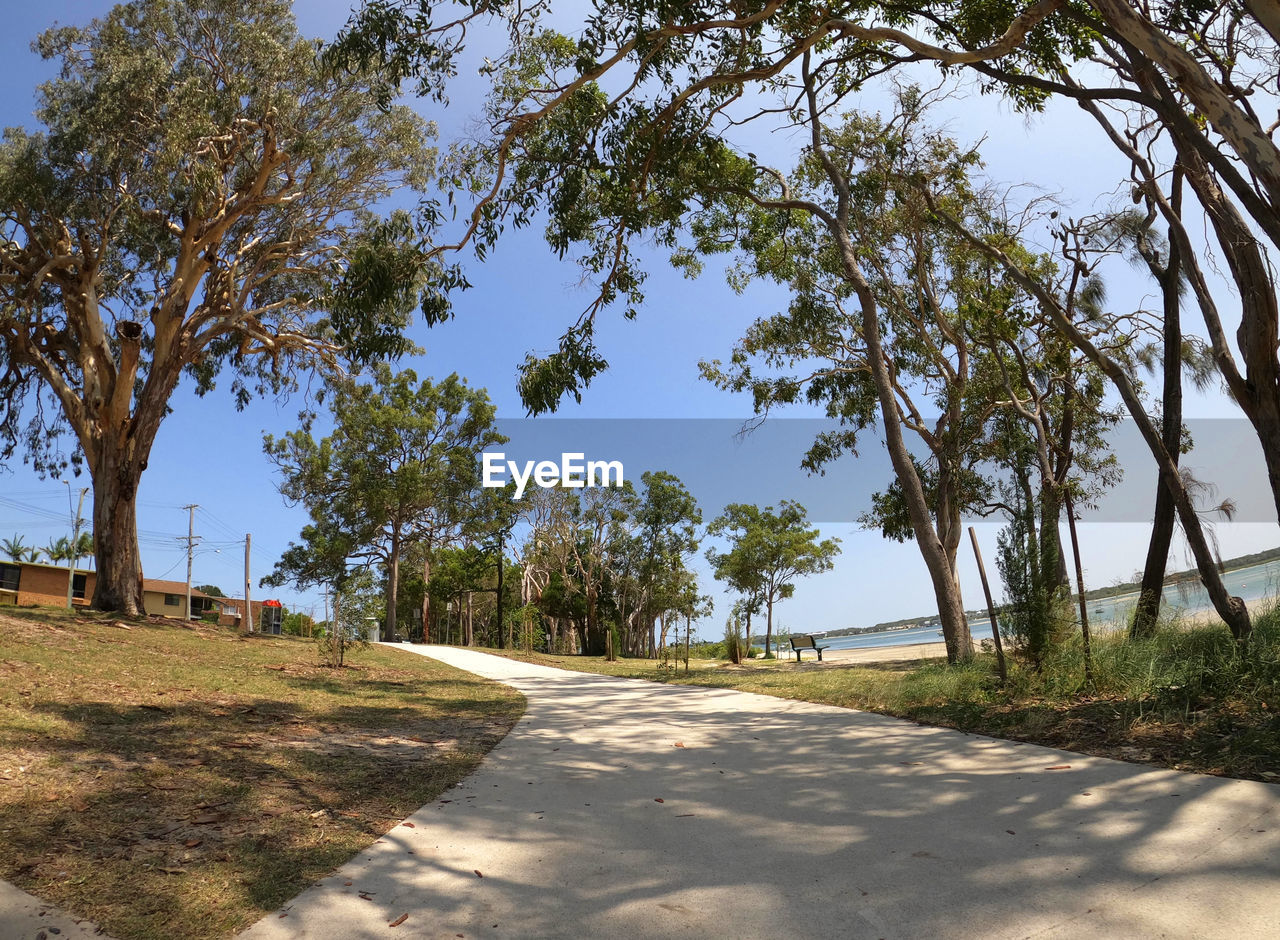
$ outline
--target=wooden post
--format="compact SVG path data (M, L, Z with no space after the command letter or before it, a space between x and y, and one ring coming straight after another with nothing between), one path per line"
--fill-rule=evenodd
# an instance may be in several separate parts
M689 673L689 660L690 644L691 622L691 614L687 614L686 623L685 652L684 660L686 675Z
M82 522L82 513L84 498L89 489L81 488L76 512L73 524L70 563L68 579L66 605L68 609L73 609L75 566L78 560L78 545L79 533ZM64 481L70 486L69 481Z
M1064 501L1068 516L1069 532L1072 544L1077 581L1079 607L1081 620L1085 678L1086 688L1092 688L1093 684L1091 651L1091 638L1083 579L1081 559L1078 542L1073 505L1069 489L1064 489Z
M250 556L251 534L246 534L245 545L245 557L244 568L245 588L244 595L245 603L244 618L242 622L244 633L250 633L254 632L254 627L250 596L250 584L251 580L250 569Z
M186 539L187 545L186 605L185 619L189 622L192 618L191 591L194 540L194 510L198 505L190 504L185 507L189 513L189 531Z
M1007 667L993 602L983 561L978 544L974 527L970 525L969 532L987 605L993 636L993 640L997 657L999 675L1002 681L1007 681Z

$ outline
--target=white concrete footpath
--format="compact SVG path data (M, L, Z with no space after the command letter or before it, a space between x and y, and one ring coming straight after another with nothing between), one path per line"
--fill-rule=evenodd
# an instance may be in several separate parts
M526 715L469 779L419 811L333 875L243 933L244 938L498 937L969 938L1280 937L1280 787L1168 771L926 727L865 713L729 691L670 686L561 671L446 647L406 648L519 688L529 699Z
M27 893L6 881L0 880L0 940L78 940L91 937L97 940L109 940L95 925L86 920L75 918L70 914Z

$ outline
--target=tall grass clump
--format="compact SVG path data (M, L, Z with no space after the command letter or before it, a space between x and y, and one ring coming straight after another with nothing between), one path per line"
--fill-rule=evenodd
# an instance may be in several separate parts
M1084 660L1081 638L1078 633L1053 648L1037 676L1019 674L1017 692L1056 698L1084 690L1097 695L1146 702L1160 711L1190 711L1214 702L1231 701L1272 708L1280 704L1280 609L1272 607L1256 615L1253 636L1245 643L1236 642L1221 624L1188 627L1175 620L1163 620L1150 637L1131 638L1123 630L1093 637L1093 688L1083 689Z

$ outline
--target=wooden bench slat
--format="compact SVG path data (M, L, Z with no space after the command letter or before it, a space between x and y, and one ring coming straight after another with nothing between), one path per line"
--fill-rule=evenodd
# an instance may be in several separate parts
M812 649L817 653L819 661L822 661L822 651L829 647L823 646L818 646L813 636L809 635L789 636L792 650L797 655L797 662L801 662L801 651L808 649Z

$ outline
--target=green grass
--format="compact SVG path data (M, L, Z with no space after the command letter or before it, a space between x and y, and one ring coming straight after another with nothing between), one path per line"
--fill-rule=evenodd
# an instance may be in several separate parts
M982 653L970 664L949 667L944 660L850 664L755 660L736 667L722 661L690 660L690 671L662 669L652 660L622 660L607 664L601 658L514 653L504 655L577 670L673 683L726 688L883 713L925 723L1190 771L1280 782L1280 612L1273 610L1255 615L1255 635L1245 647L1235 643L1222 625L1189 627L1167 623L1154 638L1134 642L1116 633L1093 640L1093 686L1085 685L1083 652L1078 636L1062 647L1039 673L1013 662L1008 684L998 682L993 656Z
M243 638L222 628L7 608L0 612L0 876L99 925L119 939L228 936L268 913L383 834L398 821L466 775L515 722L524 708L519 693L426 659L379 647L356 653L340 671L321 667L311 642L292 638Z

